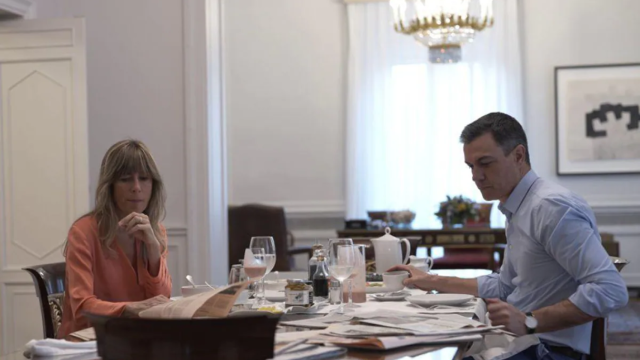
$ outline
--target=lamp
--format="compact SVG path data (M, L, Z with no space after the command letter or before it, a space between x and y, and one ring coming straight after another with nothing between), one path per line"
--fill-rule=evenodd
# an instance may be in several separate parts
M463 44L473 41L475 34L493 25L494 20L493 15L492 0L390 0L394 21L394 28L396 32L411 35L420 43L429 47L429 60L433 63L455 63L461 60L462 56L461 48Z

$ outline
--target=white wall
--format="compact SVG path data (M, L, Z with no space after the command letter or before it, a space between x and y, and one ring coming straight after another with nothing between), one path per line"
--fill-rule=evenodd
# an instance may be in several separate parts
M637 35L640 31L637 15L640 11L640 2L635 0L617 0L613 1L583 0L527 0L522 2L524 46L525 112L527 128L532 156L532 164L539 175L556 182L584 196L595 209L601 231L611 231L620 243L621 255L632 260L622 273L629 285L640 286L640 206L640 175L556 176L554 66L626 63L640 63L640 56Z
M223 21L224 34L223 49L228 140L229 202L234 205L249 202L274 203L311 210L321 207L342 208L344 196L345 76L347 36L345 7L340 1L326 0L232 0L224 2Z
M140 139L149 146L161 172L167 192L166 217L164 223L167 228L169 243L169 267L173 280L173 293L178 294L187 271L186 189L185 148L185 113L183 75L183 1L129 0L90 1L80 0L35 0L37 18L58 18L85 17L86 27L88 114L90 182L90 195L93 203L100 165L105 152L113 143L126 138Z
M532 162L538 174L563 185L583 195L588 199L614 203L631 202L640 206L640 192L636 191L630 194L629 185L640 183L640 175L588 176L556 176L554 66L605 64L640 62L640 49L637 38L640 27L636 17L640 10L640 2L635 0L600 1L596 0L537 0L535 1L521 1L524 18L524 46L525 108L527 128L532 154Z
M92 200L94 196L101 161L105 152L113 143L126 138L136 138L145 142L150 148L159 166L168 194L166 224L168 228L184 228L186 221L186 208L183 79L183 46L182 1L128 0L91 1L79 0L35 0L37 18L86 17L86 23L90 182Z

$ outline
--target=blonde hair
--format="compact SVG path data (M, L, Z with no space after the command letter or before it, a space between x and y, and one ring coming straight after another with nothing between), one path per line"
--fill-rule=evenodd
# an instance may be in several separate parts
M167 249L166 239L160 235L160 221L164 220L166 195L162 179L155 162L147 146L139 140L123 140L110 147L102 160L95 200L95 208L85 216L94 216L98 225L98 238L104 250L110 254L115 254L112 245L117 233L119 218L117 214L117 207L113 195L115 182L123 176L135 173L143 174L152 178L152 190L149 202L143 213L148 216L151 225L161 245L161 254ZM142 253L146 260L146 247Z

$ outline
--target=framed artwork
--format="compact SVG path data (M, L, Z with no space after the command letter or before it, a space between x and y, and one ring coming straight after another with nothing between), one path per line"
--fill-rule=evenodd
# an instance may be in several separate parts
M611 65L555 67L556 127L557 175L580 175L640 173L640 64L615 64Z

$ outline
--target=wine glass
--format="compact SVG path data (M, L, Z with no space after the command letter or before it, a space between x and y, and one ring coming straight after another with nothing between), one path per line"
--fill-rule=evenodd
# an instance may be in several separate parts
M366 267L366 255L365 257L366 249L366 245L357 244L353 246L354 250L354 269L351 275L348 279L348 297L347 304L343 306L348 309L357 308L361 306L354 304L352 298L353 283L360 273L357 269Z
M245 274L251 282L256 282L262 278L266 275L267 264L265 256L265 250L262 248L246 248L245 251L243 266Z
M258 301L258 305L264 305L270 303L270 302L266 300L265 284L264 283L266 275L270 273L275 266L276 258L276 252L275 243L273 237L267 236L258 236L256 237L252 237L250 243L250 248L263 248L265 253L265 257L267 266L266 272L261 281L261 295Z
M331 239L329 245L328 254L328 268L330 275L340 282L340 305L339 312L344 313L343 291L342 290L344 281L351 275L354 268L355 258L354 254L353 243L351 239Z

